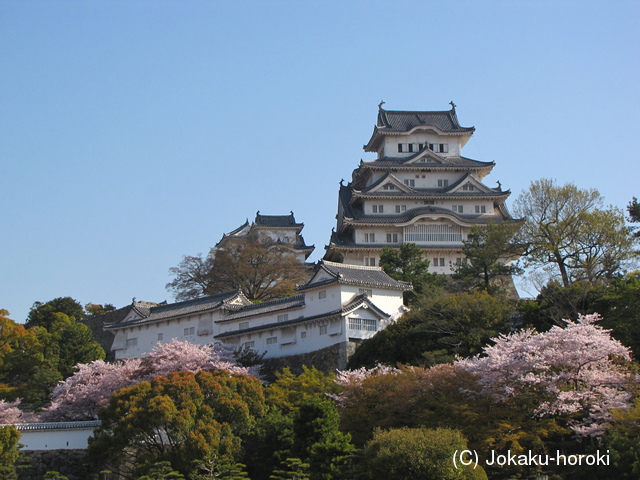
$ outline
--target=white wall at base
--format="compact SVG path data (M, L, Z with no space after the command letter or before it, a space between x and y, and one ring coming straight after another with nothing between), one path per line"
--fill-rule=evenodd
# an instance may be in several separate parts
M88 441L89 437L93 436L94 429L99 426L99 421L87 421L85 422L61 422L26 424L20 424L16 425L21 435L19 442L21 446L21 450L53 450L76 449L86 449L88 445Z

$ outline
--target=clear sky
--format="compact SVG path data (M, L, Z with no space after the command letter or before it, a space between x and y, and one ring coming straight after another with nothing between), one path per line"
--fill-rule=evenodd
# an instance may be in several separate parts
M130 304L132 297L149 301L173 300L165 288L169 272L185 254L205 253L227 232L261 214L286 214L293 210L308 244L317 246L311 260L321 259L335 221L339 180L348 180L361 159L373 158L361 149L372 133L380 100L391 110L448 110L454 100L461 125L477 127L474 136L464 149L464 156L497 164L485 184L512 189L509 205L532 180L549 177L584 188L597 187L608 202L623 209L633 196L640 196L640 173L635 152L640 128L640 2L619 0L539 1L113 1L0 1L0 304L15 321L24 321L32 303L69 295L82 303Z

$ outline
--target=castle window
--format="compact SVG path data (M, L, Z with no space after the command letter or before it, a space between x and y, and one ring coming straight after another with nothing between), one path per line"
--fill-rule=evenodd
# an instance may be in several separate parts
M448 144L439 144L439 149L437 150L441 153L448 153Z
M387 239L387 243L398 243L398 234L396 233L387 233L386 237Z
M453 205L452 208L453 212L462 213L463 213L463 205Z
M398 144L398 152L401 153L403 152L403 144Z
M476 205L475 208L475 213L486 213L486 206L480 206Z
M277 337L268 337L266 340L266 344L268 345L272 345L277 343Z
M474 190L474 186L470 184L466 184L463 186L463 190L466 191L472 191Z
M434 257L433 260L434 266L439 266L444 267L445 265L445 259L441 257L440 258L436 257Z
M349 318L349 329L354 330L377 331L377 321L372 319Z
M395 190L395 185L390 183L388 183L383 186L384 191L385 190Z
M373 213L383 213L383 205L373 205Z
M326 335L327 333L327 325L322 325L319 327L319 331L320 335Z
M404 184L410 187L415 187L415 180L413 179L405 179L404 182Z
M254 348L255 346L255 341L246 341L248 342L244 342L243 345L244 348Z
M163 333L158 333L157 337L157 341L159 342L163 340Z
M372 243L376 242L375 241L375 233L365 233L365 242Z
M359 288L359 294L367 294L367 296L372 297L372 289Z
M396 213L406 212L406 205L396 205L395 208Z
M243 330L249 328L249 322L240 322L239 325L239 330Z
M195 327L188 327L184 329L184 336L193 335L195 334Z
M137 346L138 342L137 343L137 338L130 338L126 340L126 346L129 347L133 347Z
M414 144L410 144L412 143L408 144L408 152L412 153L414 150L413 145L414 147Z
M282 315L278 315L277 320L279 323L282 322L288 321L288 314L280 314Z
M449 183L448 179L439 179L438 182L438 187L446 187L450 184Z
M365 260L365 266L376 266L376 258L374 257L366 257Z
M323 290L318 293L318 298L321 299L326 299L327 293L327 291L325 290Z
M300 338L303 339L305 339L307 335L307 332L306 331L302 331L300 334Z

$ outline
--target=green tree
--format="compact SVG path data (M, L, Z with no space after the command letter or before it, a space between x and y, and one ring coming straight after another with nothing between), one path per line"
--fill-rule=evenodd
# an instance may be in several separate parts
M309 368L304 364L302 373L298 375L292 373L290 368L286 367L281 371L276 373L276 380L265 388L265 395L269 404L288 414L297 410L302 401L310 397L320 397L324 398L328 394L338 394L339 388L335 381L335 374L322 372L313 367Z
M629 221L633 223L640 223L640 204L635 196L634 196L627 206L627 212L629 217ZM634 236L640 237L640 231L637 226L633 228L634 232Z
M350 435L342 433L339 428L340 418L334 403L326 398L310 397L302 401L294 417L292 432L294 441L290 457L303 459L304 463L310 463L310 480L327 480L343 478L351 470L352 456L355 448L351 443Z
M462 262L454 267L454 278L461 279L467 287L480 289L493 293L501 289L501 285L496 283L496 280L520 274L522 270L513 264L523 252L523 248L515 242L514 237L519 227L519 223L505 223L497 224L491 223L485 226L474 226L464 242Z
M67 378L73 374L75 366L80 363L84 364L97 360L103 360L106 355L103 349L93 338L92 332L89 327L81 323L75 322L63 326L57 334L57 340L59 347L59 356L58 369L63 378Z
M68 480L68 477L63 475L56 471L47 471L44 476L43 480Z
M428 270L430 264L429 260L425 259L423 249L413 243L405 243L398 249L390 247L383 247L380 256L380 266L388 275L397 280L413 283L414 292L407 292L408 300L413 300L415 296L421 293L429 286L441 286L444 282L443 277L433 273L429 273Z
M172 469L170 462L166 461L160 461L153 465L150 469L149 474L139 477L139 480L183 480L186 478L182 474Z
M394 365L398 363L416 365L433 365L439 363L452 361L456 355L465 357L478 354L489 339L510 328L510 318L515 309L509 301L483 292L448 293L441 290L435 290L424 294L415 302L411 311L401 317L396 323L377 333L370 339L363 341L349 360L347 368L372 367L379 363Z
M596 189L580 189L570 183L560 187L552 179L542 179L532 182L528 190L522 193L516 200L514 209L515 214L523 218L524 222L518 236L519 243L528 246L526 264L539 267L555 266L564 287L576 280L600 278L610 278L622 266L636 256L629 228L625 226L622 212L614 207L602 208L603 198Z
M376 480L382 478L388 480L449 480L486 479L486 474L479 465L474 470L472 466L457 468L452 464L455 453L468 449L466 440L459 431L447 429L402 428L387 431L375 430L373 438L364 449L364 463L369 479Z
M89 443L89 454L98 461L105 460L115 466L121 465L126 452L132 455L133 474L148 474L151 466L160 461L169 461L175 470L187 476L195 470L194 462L209 458L218 458L222 464L234 464L241 452L241 438L249 433L264 410L264 398L260 381L254 378L222 371L208 372L202 371L195 374L188 372L177 372L164 377L158 377L121 390L112 397L109 404L99 416L103 423Z
M16 462L20 456L20 452L18 446L18 442L21 435L15 426L0 426L0 479L5 480L15 480L18 478L15 466Z
M87 303L84 308L87 316L100 315L116 310L116 309L112 304L108 304L100 305L101 304Z
M251 452L250 455L246 455L244 460L251 478L255 480L266 480L277 469L281 468L284 461L291 456L294 440L292 432L293 428L293 413L285 414L277 408L271 408L265 415L258 419L256 428L243 444L246 452Z
M32 400L27 393L30 387L29 383L45 361L44 348L35 331L30 330L8 318L9 311L0 309L0 398L7 400L14 400L19 397L28 402Z
M25 324L27 328L35 326L40 326L52 332L58 329L60 325L72 322L74 320L78 321L85 317L85 313L81 304L70 297L59 297L45 303L39 302L35 302L29 311L27 320ZM65 315L63 317L59 316L60 313Z
M301 461L299 458L288 458L283 461L280 469L275 470L269 478L271 480L310 480L309 473L308 474L310 465Z
M73 374L75 366L79 363L87 363L105 358L105 353L102 347L94 340L90 328L78 321L86 317L83 307L75 300L70 297L60 297L45 303L35 302L29 313L25 326L34 334L40 346L40 361L37 368L27 369L29 373L25 379L21 393L25 401L29 403L40 404L46 403L49 399L50 393L59 381Z
M176 299L183 300L230 290L239 289L252 301L264 301L294 294L297 285L303 283L307 276L304 264L297 260L290 244L275 241L268 237L254 234L228 242L223 248L212 249L207 258L187 256L177 267L169 269L175 279L167 284L166 288L173 293Z

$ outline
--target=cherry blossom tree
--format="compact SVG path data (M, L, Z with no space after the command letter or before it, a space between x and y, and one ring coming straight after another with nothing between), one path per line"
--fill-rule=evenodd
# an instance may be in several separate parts
M129 386L177 371L185 371L196 373L202 370L209 371L226 370L232 373L245 374L257 377L253 368L240 367L234 362L234 348L222 344L208 345L196 345L174 339L166 344L158 344L146 359L128 359L120 362L108 363L100 360L87 364L79 364L75 373L57 386L53 392L51 405L42 411L41 421L63 421L96 419L100 408L105 407L114 393L123 388Z
M532 414L540 417L554 415L571 417L570 422L571 429L579 436L600 436L605 432L607 424L611 419L611 410L630 407L632 395L628 388L635 379L626 370L631 360L629 349L610 336L609 331L595 324L602 318L597 314L579 316L578 321L565 320L565 328L555 326L547 332L539 333L532 329L526 329L493 339L495 344L484 349L483 355L467 359L458 359L455 364L478 376L478 383L483 394L490 396L498 403L514 398L527 398L534 406Z
M99 360L86 364L79 364L74 374L59 384L52 392L52 402L50 406L44 409L40 417L42 421L69 421L93 419L97 419L98 410L108 404L109 399L114 393L122 388L132 385L138 381L141 362L139 359L129 359L121 362L109 363Z
M35 416L29 412L24 412L19 407L22 400L18 399L11 402L7 402L3 400L0 400L0 424L4 425L9 424L27 423L35 420Z

